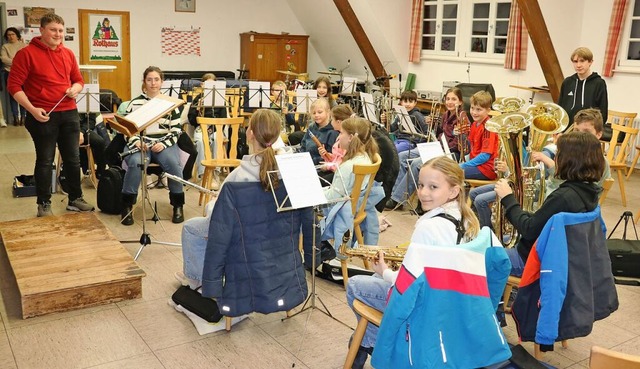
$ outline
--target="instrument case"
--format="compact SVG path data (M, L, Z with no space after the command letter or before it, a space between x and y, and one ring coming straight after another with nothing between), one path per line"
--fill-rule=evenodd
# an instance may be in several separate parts
M629 211L625 211L618 222L609 235L606 242L612 265L612 272L614 276L633 277L640 278L640 243L635 225L633 222L633 214ZM624 220L624 230L622 239L612 239L611 237L622 220ZM632 224L636 238L635 240L627 239L627 228L629 221Z

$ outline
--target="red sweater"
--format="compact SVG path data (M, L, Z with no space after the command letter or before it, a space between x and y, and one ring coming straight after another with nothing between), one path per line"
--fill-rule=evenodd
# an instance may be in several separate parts
M75 83L84 84L75 56L72 51L61 44L54 50L43 44L40 37L32 38L28 46L19 51L14 58L7 86L9 93L13 96L22 89L34 106L48 111L52 109L59 100L64 96L67 89ZM66 111L76 109L75 99L66 98L56 107L56 111Z

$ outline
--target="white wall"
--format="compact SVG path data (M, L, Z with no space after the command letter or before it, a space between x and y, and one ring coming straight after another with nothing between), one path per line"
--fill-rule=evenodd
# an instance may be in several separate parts
M285 0L256 1L252 0L219 0L215 1L197 0L196 13L174 13L174 0L113 0L109 2L90 2L82 0L67 0L63 1L49 0L13 0L7 2L7 9L19 9L19 16L6 18L9 25L17 21L24 25L22 6L38 6L55 8L56 13L64 17L66 27L75 27L79 32L77 9L92 9L126 11L130 11L132 96L138 94L143 70L150 65L155 65L164 70L228 70L235 71L240 68L240 53L239 34L250 31L276 33L287 32L294 34L305 34L305 31L287 4ZM201 56L162 56L160 46L160 29L165 26L190 27L201 27ZM74 42L64 43L78 54L79 49L77 33ZM309 59L314 61L319 59L312 45L309 49Z
M364 79L366 65L361 53L332 1L286 0L239 0L197 1L197 13L174 13L174 0L140 0L136 1L115 0L105 3L89 2L104 10L125 10L131 13L132 88L135 95L144 67L153 64L167 70L234 70L239 68L239 33L250 31L278 33L282 31L310 36L308 68L311 78L318 77L318 72L330 66L341 69L351 62L344 74ZM386 65L387 73L395 74L411 72L417 75L416 88L440 91L443 81L455 80L494 84L497 95L530 97L528 92L510 88L509 85L546 85L536 53L530 40L526 71L507 71L500 65L472 62L467 75L467 61L422 60L419 64L407 63L411 0L350 0L351 5L380 58ZM587 46L595 53L593 71L601 72L610 16L613 0L538 0L564 74L569 75L573 73L569 57L572 50L579 46ZM160 29L164 26L199 26L202 30L202 57L185 56L163 57L160 53ZM639 111L633 88L640 84L640 74L618 73L606 79L611 110ZM57 1L53 0L11 0L6 3L8 9L26 6L46 6L56 8L56 12L65 18L67 25L77 27L77 8L95 8L82 0ZM68 45L77 52L77 41ZM9 23L17 17L7 17ZM18 19L22 20L21 10Z

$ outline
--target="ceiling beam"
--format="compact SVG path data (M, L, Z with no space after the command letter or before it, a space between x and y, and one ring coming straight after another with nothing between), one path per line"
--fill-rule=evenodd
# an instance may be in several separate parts
M350 5L348 0L333 0L336 6L352 35L361 52L364 57L366 62L373 74L374 78L378 78L387 74L381 61L351 6ZM390 82L386 78L385 83L387 88Z
M557 102L560 94L560 88L564 78L557 56L538 2L538 0L517 0L519 6L533 44L536 53L553 100Z

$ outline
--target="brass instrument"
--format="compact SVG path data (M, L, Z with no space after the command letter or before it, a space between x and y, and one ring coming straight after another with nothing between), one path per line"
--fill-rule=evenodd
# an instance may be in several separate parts
M503 114L511 113L520 111L520 110L525 104L525 100L521 98L517 97L504 97L496 99L496 102L492 105L492 109L500 112Z
M400 247L392 247L370 246L365 245L352 248L348 247L346 243L342 243L339 250L340 253L349 257L356 257L365 260L377 260L379 251L384 252L384 258L390 268L397 270L402 263L407 249Z
M509 173L507 178L512 188L515 197L518 202L523 205L525 192L530 195L531 191L525 191L524 187L522 162L523 144L522 138L523 132L531 123L531 115L527 113L514 112L497 116L490 119L485 123L486 129L497 134L498 134L504 159L506 163ZM510 236L507 247L513 247L517 241L517 233L513 226L509 224L504 215L500 201L495 201L492 212L492 221L496 234L501 241L504 240L504 236Z
M526 112L532 115L527 150L529 154L525 167L539 168L532 162L531 153L535 151L540 152L548 143L550 138L555 134L563 132L567 127L569 123L569 119L565 110L557 104L549 102L538 102L528 107ZM535 191L535 184L536 176L539 175L539 182L538 201L535 208L533 202L535 193L528 197L524 197L527 201L522 208L528 211L533 211L540 207L546 196L546 181L544 169L539 171L533 170L528 176L531 183L530 191Z

